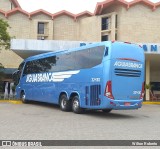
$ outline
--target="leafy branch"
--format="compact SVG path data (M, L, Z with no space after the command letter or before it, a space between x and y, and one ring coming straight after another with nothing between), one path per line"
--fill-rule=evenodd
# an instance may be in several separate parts
M4 19L0 19L0 50L4 49L3 48L7 50L8 49L10 49L10 44L11 36L10 36L8 31L6 30L10 27L8 23L9 22L2 20Z

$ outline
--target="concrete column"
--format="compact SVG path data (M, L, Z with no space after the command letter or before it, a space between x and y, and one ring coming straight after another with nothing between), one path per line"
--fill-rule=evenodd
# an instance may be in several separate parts
M146 71L145 69L146 73L145 71L146 77L145 83L147 84L150 84L150 60L148 59L146 59ZM146 99L147 101L150 100L150 94L149 89L146 89L146 92L145 96L146 94Z
M111 16L111 36L110 40L115 40L115 39L116 27L115 29L116 25L116 14L114 12Z

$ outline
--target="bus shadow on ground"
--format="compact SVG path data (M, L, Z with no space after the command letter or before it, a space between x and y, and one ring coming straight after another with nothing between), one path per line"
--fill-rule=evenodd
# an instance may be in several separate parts
M131 115L124 113L125 114L119 113L118 114L118 110L116 114L115 111L113 114L112 111L109 113L102 112L101 110L96 110L98 111L94 110L88 110L83 113L89 116L100 118L115 119L130 119L137 118L137 116L135 115Z
M135 115L130 115L125 113L125 112L124 110L124 114L120 113L119 114L117 109L117 111L115 110L114 110L109 113L102 112L101 110L86 110L81 114L80 115L87 116L91 116L93 117L107 119L105 118L110 119L130 119L137 118L137 116ZM60 112L60 108L59 105L57 105L49 103L40 102L34 101L30 101L26 104L29 104L42 107L44 108L48 108L56 110L59 110ZM117 113L114 112L116 111ZM70 112L72 112L71 110ZM78 115L80 114L76 114Z
M24 104L32 104L30 105L40 106L46 108L44 107L49 108L54 109L52 108L59 110L60 109L59 105L54 104L50 103L43 102L35 101L26 101L28 102Z

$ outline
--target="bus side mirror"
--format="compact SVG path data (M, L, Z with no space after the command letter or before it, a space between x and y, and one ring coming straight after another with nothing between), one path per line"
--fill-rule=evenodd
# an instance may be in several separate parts
M19 71L20 70L16 70L12 75L13 77L18 75Z

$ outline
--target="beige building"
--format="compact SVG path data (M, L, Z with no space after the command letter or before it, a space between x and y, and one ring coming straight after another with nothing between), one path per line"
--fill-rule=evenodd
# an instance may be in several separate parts
M123 0L106 0L103 2L97 3L95 10L93 14L87 11L77 14L73 14L64 10L53 14L41 9L30 13L27 12L22 9L17 0L0 0L0 17L8 22L11 27L9 30L10 35L18 39L27 39L50 40L59 40L82 41L102 41L111 40L128 41L138 43L154 43L152 46L157 46L156 50L152 47L149 51L149 47L147 48L146 53L146 83L155 82L157 83L160 82L160 69L158 65L160 61L160 53L159 49L160 37L160 30L159 26L160 22L160 3L153 3L147 0L134 0L131 2L127 2ZM0 54L0 61L7 69L13 68L17 68L20 63L23 60L12 51L6 51L2 50ZM149 99L149 92L146 93L147 99ZM146 46L144 44L144 49Z

